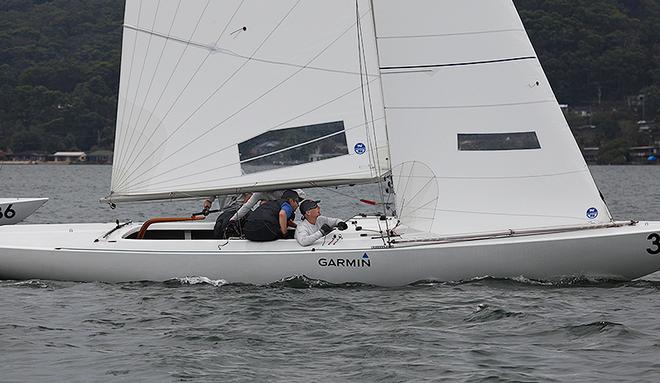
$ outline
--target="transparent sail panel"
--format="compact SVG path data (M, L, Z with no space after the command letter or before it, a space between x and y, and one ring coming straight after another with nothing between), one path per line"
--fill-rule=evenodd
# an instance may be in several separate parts
M246 174L279 168L304 164L328 159L349 154L343 121L290 128L267 132L244 142L238 144L242 171Z
M523 150L540 149L541 147L535 132L524 132L520 133L500 133L478 134L458 134L458 151L488 151L511 150Z

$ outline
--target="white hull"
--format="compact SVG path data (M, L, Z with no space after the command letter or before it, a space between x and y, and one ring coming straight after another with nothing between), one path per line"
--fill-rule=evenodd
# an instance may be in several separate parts
M46 202L49 198L0 198L0 225L11 225L20 222L32 214Z
M162 281L178 277L201 276L233 283L265 284L298 274L333 283L356 282L385 286L400 286L423 280L458 281L484 276L512 278L522 276L533 279L554 281L580 276L624 280L638 278L660 270L660 254L653 255L656 249L654 234L660 234L660 222L641 222L636 225L538 235L407 246L403 244L390 248L377 248L383 240L361 236L365 231L356 231L353 225L346 231L330 234L342 234L342 240L320 242L304 249L293 240L259 243L242 240L137 240L124 238L137 230L140 225L134 224L118 229L106 238L102 238L115 224L27 225L0 228L0 279L40 279L86 281ZM156 224L154 230L182 230L188 233L200 229L211 229L212 223ZM376 219L366 218L358 221L358 225L374 228Z

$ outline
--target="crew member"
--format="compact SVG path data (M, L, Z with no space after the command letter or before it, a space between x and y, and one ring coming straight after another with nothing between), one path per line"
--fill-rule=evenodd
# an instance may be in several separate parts
M260 242L271 241L287 237L289 226L295 227L294 218L294 211L298 208L298 204L300 199L298 193L292 190L286 190L281 194L281 199L264 202L247 217L244 227L244 232L247 239Z
M300 212L303 216L303 221L296 226L295 237L299 244L303 246L308 246L330 233L336 228L343 230L347 229L347 224L340 219L327 217L320 215L320 208L317 201L306 199L300 203Z

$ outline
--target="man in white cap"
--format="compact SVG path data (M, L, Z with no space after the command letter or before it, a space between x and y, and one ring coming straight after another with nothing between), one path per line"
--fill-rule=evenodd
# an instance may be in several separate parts
M347 224L340 219L327 217L320 215L320 208L317 201L306 199L300 203L299 208L304 220L296 226L295 237L299 244L303 246L309 246L321 238L327 235L336 228L343 230L347 229Z

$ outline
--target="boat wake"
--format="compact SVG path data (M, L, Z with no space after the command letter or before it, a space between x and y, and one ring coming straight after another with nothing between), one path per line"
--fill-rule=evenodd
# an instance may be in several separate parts
M298 289L315 288L349 288L374 287L370 285L356 282L341 283L337 284L318 279L314 279L303 275L297 275L295 276L289 276L278 281L267 284L266 286L274 288L294 288Z
M416 287L437 286L485 285L492 286L531 286L554 287L564 288L577 287L593 287L612 288L627 287L660 289L660 281L646 280L624 281L613 279L584 276L575 276L557 281L545 281L532 279L522 276L511 278L499 278L487 276L473 278L468 280L443 282L430 280L422 280L408 285Z
M164 283L170 286L174 286L181 285L181 286L188 285L208 285L212 286L217 287L223 286L228 284L225 280L221 279L217 280L213 280L209 278L201 276L188 276L186 277L178 278L174 278L165 282Z
M17 281L1 281L0 286L7 286L22 287L40 289L47 289L53 287L46 281L34 279L33 280Z

